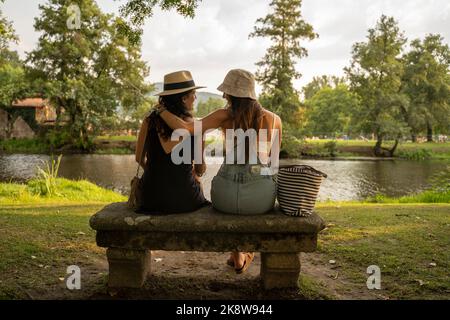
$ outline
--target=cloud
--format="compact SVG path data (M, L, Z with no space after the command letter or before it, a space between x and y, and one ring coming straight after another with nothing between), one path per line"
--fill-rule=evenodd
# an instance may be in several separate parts
M248 35L253 31L255 21L269 12L270 1L254 0L203 0L199 6L194 19L180 17L176 12L156 10L153 17L147 20L144 28L143 45L143 58L148 61L151 67L150 82L161 82L165 73L183 69L191 70L197 83L207 85L209 91L213 92L228 71L233 68L243 68L256 73L255 63L260 60L271 43L269 39L255 38L249 39ZM306 41L301 44L309 50L309 56L301 61L297 67L304 77L294 82L298 89L316 76L324 74L344 75L342 69L350 63L352 45L356 42L365 41L368 27L374 27L381 14L393 16L399 21L400 28L410 40L431 33L440 33L448 44L450 37L449 19L450 15L450 5L447 0L411 0L405 1L383 0L303 0L302 13L305 20L312 25L320 37L310 42ZM5 15L12 20L21 40L20 45L13 47L22 53L34 49L38 37L33 28L33 18L39 14L38 5L46 1L27 1L27 6L22 5L26 0L8 0L2 7ZM125 1L97 0L98 4L105 12L118 14L118 6Z

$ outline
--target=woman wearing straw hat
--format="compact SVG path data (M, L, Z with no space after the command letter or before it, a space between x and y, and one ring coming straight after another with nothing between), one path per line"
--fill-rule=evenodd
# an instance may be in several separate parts
M249 152L257 146L245 141L245 164L236 164L236 160L231 165L227 160L221 167L217 175L212 179L211 198L214 208L225 213L246 215L251 214L262 214L272 209L275 201L276 191L276 186L272 175L265 175L261 174L263 167L269 168L259 158L267 157L276 141L278 148L281 144L281 132L282 128L281 119L275 114L261 107L256 98L255 89L255 80L253 74L244 70L237 69L229 71L222 84L218 87L219 91L223 92L228 104L225 108L217 110L202 119L202 133L209 129L222 128L223 132L229 129L241 129L246 130L255 129L259 136L260 129L266 129L269 134L267 138L268 146L266 154L258 153L257 164L249 163ZM194 134L194 126L192 122L185 121L166 108L163 104L159 109L161 118L173 129L183 128ZM253 253L232 252L227 264L233 266L238 274L246 271L254 257ZM232 155L237 156L237 143L233 141ZM230 150L226 150L226 155L230 154Z
M201 176L207 167L203 164L192 165L192 161L186 164L174 164L171 159L171 151L179 142L170 140L173 131L160 117L156 110L149 115L145 117L140 130L136 147L136 161L144 168L143 181L143 188L144 192L142 206L138 211L150 214L164 214L194 211L209 203L204 197L202 188L197 176ZM205 87L196 86L189 71L179 71L165 75L164 80L164 91L157 94L160 104L164 105L170 112L188 122L193 120L191 113L196 97L194 90ZM193 146L193 137L188 137L181 143L188 143ZM195 153L191 151L191 159Z

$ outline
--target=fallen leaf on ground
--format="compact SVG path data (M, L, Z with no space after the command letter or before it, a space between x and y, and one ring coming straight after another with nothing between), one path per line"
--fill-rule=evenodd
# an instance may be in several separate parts
M419 279L415 280L418 282L420 286L422 286L426 283L425 282Z

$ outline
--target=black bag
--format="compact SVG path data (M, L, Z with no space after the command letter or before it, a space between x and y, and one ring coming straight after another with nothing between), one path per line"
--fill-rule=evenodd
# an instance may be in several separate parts
M145 139L140 163L138 163L136 174L133 178L130 183L131 188L129 197L127 203L127 207L135 211L141 208L144 190L143 189L143 181L142 177L139 177L140 164L144 161L145 153L147 149L147 145L148 137L149 133L147 128L147 133Z
M277 180L277 196L280 207L283 213L290 216L305 217L312 214L321 183L327 176L326 174L306 165L294 165L290 166L284 166L279 168Z
M136 175L131 181L130 186L131 184L131 189L129 197L127 204L129 208L133 210L137 210L141 207L142 203L143 191L143 183L142 178L138 177L139 167Z

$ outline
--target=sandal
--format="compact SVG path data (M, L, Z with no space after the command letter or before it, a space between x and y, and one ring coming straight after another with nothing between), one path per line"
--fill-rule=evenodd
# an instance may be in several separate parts
M254 253L245 253L245 258L244 263L242 267L237 269L236 267L235 270L236 274L241 274L245 272L249 267L254 258Z

